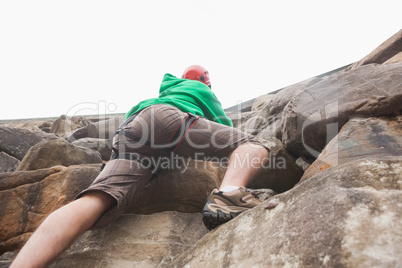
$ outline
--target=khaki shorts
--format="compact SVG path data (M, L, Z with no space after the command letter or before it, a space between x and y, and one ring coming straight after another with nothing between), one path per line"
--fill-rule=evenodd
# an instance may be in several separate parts
M229 127L200 117L183 135L175 135L183 122L188 115L176 108L168 105L154 105L141 110L133 121L124 126L123 130L139 139L134 140L124 135L115 135L113 142L113 147L118 148L119 152L131 153L154 163L163 163L164 167L168 166L164 160L175 159L171 156L191 158L198 160L220 161L228 158L237 147L244 143L251 143L260 146L264 146L253 137L235 128ZM152 176L151 169L145 165L138 162L125 159L116 159L108 162L102 171L90 186L75 198L81 197L89 191L101 191L106 193L116 200L117 205L105 214L94 227L100 228L106 226L124 212L133 196L147 185ZM164 168L153 164L152 170Z

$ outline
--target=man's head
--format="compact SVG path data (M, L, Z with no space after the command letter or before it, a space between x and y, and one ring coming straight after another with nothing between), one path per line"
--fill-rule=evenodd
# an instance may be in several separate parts
M211 88L211 84L209 74L207 70L206 69L199 65L191 65L193 66L189 66L184 72L182 76L183 79L197 80L205 84L209 87Z

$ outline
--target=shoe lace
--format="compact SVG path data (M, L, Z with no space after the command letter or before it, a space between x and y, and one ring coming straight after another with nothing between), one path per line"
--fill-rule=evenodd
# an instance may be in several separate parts
M254 198L259 199L259 195L265 193L262 191L252 191L248 189L246 191L250 193L250 194L254 196Z

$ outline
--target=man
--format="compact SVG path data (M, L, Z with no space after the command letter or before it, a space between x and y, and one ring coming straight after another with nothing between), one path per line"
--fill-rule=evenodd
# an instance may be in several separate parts
M80 235L89 229L103 227L111 222L124 212L132 197L147 185L161 167L155 166L161 158L169 159L171 155L200 159L198 157L220 159L229 158L228 165L220 188L212 191L203 210L203 222L210 229L228 221L244 211L258 205L261 201L244 188L260 169L268 159L269 150L254 138L232 127L232 122L225 114L220 103L211 89L209 73L202 66L194 65L185 70L181 79L166 73L160 88L159 97L141 102L132 108L126 115L124 124L117 130L113 140L113 155L102 171L89 188L80 193L74 201L50 214L28 241L17 256L11 267L42 267L47 265L75 240ZM246 160L248 166L240 165Z

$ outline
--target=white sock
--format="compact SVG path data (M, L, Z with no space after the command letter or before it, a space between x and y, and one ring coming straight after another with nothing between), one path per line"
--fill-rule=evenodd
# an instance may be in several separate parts
M237 186L226 186L220 189L221 192L229 192L239 189L237 188L241 188Z

